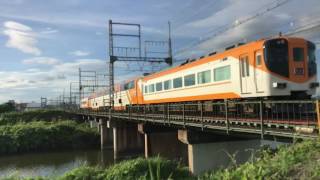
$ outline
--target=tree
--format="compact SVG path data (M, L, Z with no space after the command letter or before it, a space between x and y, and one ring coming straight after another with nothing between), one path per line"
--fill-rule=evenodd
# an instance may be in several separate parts
M15 107L14 103L8 102L7 103L1 104L0 107L0 113L11 112L11 111L15 111Z

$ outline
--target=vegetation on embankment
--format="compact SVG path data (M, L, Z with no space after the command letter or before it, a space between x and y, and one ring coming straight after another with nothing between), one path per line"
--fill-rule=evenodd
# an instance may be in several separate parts
M95 146L96 148L99 144L99 136L98 132L94 129L89 128L86 124L80 124L73 121L59 121L55 122L33 121L35 122L23 123L19 123L12 125L4 125L0 126L0 154L14 153L21 152L29 152L51 150L56 150L78 148L91 147Z
M63 180L88 179L103 180L105 179L110 180L114 180L118 179L120 180L124 179L129 180L133 180L142 179L140 180L149 179L190 179L191 176L187 168L182 166L178 163L158 157L150 158L149 159L139 158L131 160L123 161L108 168L104 170L100 168L95 168L84 166L73 170L56 179Z
M283 146L274 154L267 151L262 152L261 156L256 160L247 162L239 166L235 166L227 169L221 170L214 172L207 173L198 179L212 179L217 180L224 179L228 180L249 179L309 179L307 180L316 179L320 179L320 140L309 140L299 143L295 143L288 147Z
M10 112L4 113L0 115L0 125L15 124L20 122L24 122L41 121L52 121L60 119L71 119L72 117L72 115L64 111L58 110L36 110L36 111L16 112Z

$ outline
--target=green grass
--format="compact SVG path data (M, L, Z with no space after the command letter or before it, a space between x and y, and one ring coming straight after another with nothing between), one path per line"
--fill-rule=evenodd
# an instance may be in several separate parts
M63 180L73 180L92 179L101 180L105 179L110 180L135 180L139 179L141 180L150 179L154 180L169 179L192 179L192 177L188 171L187 167L182 167L179 163L162 158L159 157L149 158L150 159L139 158L131 160L123 161L108 168L104 170L100 168L95 168L84 166L71 171L62 176L56 179Z
M46 122L53 121L59 119L69 119L73 116L72 115L63 111L59 110L35 110L37 111L17 112L9 112L1 114L0 115L0 125L6 125L11 124L11 125L22 122L42 121L48 121Z
M51 122L37 121L39 122L19 123L12 125L4 125L0 126L0 154L5 154L12 153L37 151L56 150L78 148L93 147L93 146L97 147L99 144L99 136L98 132L94 129L89 128L86 124L80 124L73 121L65 121Z

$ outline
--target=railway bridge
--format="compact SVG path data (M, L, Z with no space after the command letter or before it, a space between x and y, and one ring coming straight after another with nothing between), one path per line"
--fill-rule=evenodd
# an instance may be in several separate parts
M233 101L214 102L212 101L193 103L149 105L140 105L128 106L120 110L90 110L86 109L70 110L84 120L89 121L92 125L96 124L101 134L101 148L105 148L109 144L113 144L115 159L123 152L130 150L144 150L145 157L161 154L165 154L177 157L177 154L186 154L190 170L196 174L211 168L211 162L205 163L202 161L210 155L210 151L212 143L224 141L232 141L233 144L241 144L241 140L246 139L268 139L280 141L291 141L294 139L308 139L317 138L319 134L320 117L319 110L319 101L315 100L262 100L260 101L245 101L241 102Z

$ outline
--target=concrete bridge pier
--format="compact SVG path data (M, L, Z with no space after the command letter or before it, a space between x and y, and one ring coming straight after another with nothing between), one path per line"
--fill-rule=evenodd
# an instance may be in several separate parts
M142 151L143 149L143 136L137 132L137 125L136 123L124 122L116 122L112 120L110 121L109 122L109 127L112 128L113 136L114 160L119 159L120 155L125 155L127 153L133 154L131 153L138 153Z
M90 124L90 128L97 128L98 132L99 130L100 132L99 125L96 120L97 119L92 119L88 118L89 124Z
M188 148L188 164L190 172L197 175L205 171L215 169L221 167L227 167L234 164L234 162L239 163L243 163L247 161L252 155L252 151L256 150L260 148L260 140L254 139L243 139L232 137L215 135L210 133L192 131L188 130L178 130L178 139L183 143L187 144Z
M108 121L106 119L100 118L99 121L98 126L101 139L101 149L103 149L108 148L112 146L113 139L113 135L112 130L111 128L108 128Z
M159 155L170 159L183 160L181 161L185 162L187 155L187 145L184 144L177 139L178 134L176 129L165 127L160 126L156 126L149 124L138 124L138 131L142 134L144 135L144 150L145 156L146 158Z

